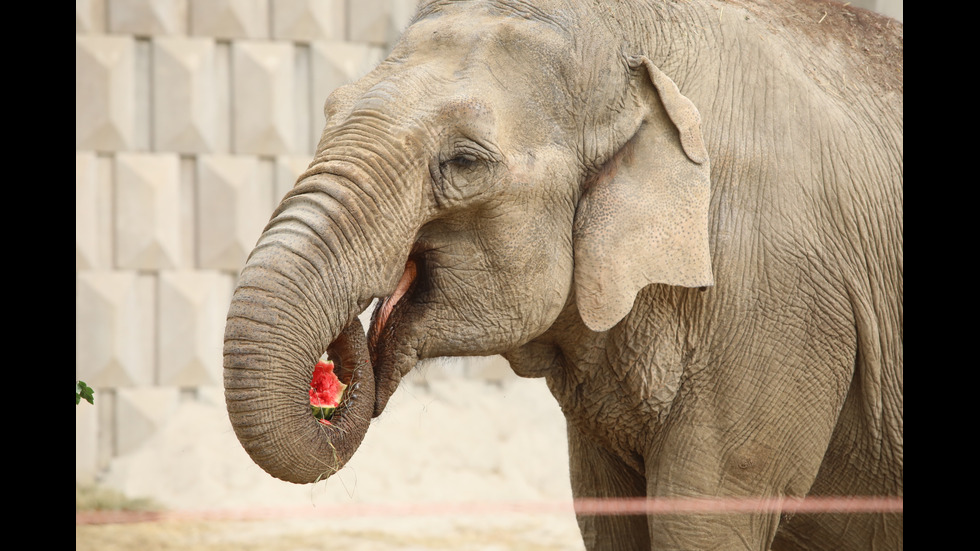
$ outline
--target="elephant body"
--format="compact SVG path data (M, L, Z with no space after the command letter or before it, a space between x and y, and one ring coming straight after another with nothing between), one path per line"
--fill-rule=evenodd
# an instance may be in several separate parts
M573 494L577 497L705 497L903 496L903 40L901 23L855 8L814 1L578 2L552 1L425 2L389 58L363 79L335 91L324 106L327 122L315 159L273 216L242 273L225 330L225 381L229 415L244 447L269 474L294 482L318 481L343 466L408 369L428 357L502 354L521 377L544 377L567 419ZM588 549L902 549L902 513L791 515L762 512L722 515L579 516ZM335 425L326 428L310 417L306 394L315 359L330 347L352 389ZM381 299L365 344L349 326L374 298Z

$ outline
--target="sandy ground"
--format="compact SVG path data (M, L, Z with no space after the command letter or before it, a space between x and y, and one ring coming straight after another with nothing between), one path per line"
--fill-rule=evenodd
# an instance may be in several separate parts
M328 521L290 520L239 522L158 522L152 523L76 526L76 550L125 551L133 550L160 551L298 551L332 549L356 551L428 551L432 550L477 551L579 551L584 549L577 533L572 533L566 523L550 519L518 518L488 519L397 522L392 525L367 525L338 526Z
M527 380L504 374L497 383L447 372L453 368L435 364L423 368L396 391L384 415L374 421L361 447L345 469L322 483L298 486L273 479L253 464L235 439L219 397L185 403L149 443L135 453L115 459L99 483L134 497L148 497L165 506L175 520L135 523L76 526L76 550L296 550L335 548L350 550L582 550L583 546L571 510L560 505L570 501L564 419L542 380Z

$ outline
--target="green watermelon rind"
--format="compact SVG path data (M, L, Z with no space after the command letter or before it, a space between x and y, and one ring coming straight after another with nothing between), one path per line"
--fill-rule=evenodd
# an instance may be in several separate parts
M332 418L333 414L337 408L337 406L319 406L311 405L311 409L313 416L317 419L329 420Z

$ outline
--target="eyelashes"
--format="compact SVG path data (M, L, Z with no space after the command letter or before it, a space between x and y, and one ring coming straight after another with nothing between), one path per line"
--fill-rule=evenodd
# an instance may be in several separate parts
M457 154L450 159L440 164L444 168L448 166L464 169L472 168L482 160L475 155L470 153L460 153L462 154Z

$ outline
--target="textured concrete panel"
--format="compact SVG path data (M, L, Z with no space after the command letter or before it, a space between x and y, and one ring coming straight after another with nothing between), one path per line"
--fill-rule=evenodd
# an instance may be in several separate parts
M234 152L245 154L273 155L295 153L294 97L295 93L294 72L294 51L292 43L261 41L237 41L232 46L233 101L234 133Z
M355 81L367 73L381 62L385 54L383 48L366 44L359 44L347 42L327 41L314 43L311 47L312 53L313 81L315 112L322 116L324 103L328 95L339 86Z
M260 39L269 37L269 7L268 0L190 0L190 18L191 34L225 39L246 38Z
M105 4L106 0L75 0L75 13L76 33L101 33L105 31L106 9Z
M179 160L180 168L180 188L179 192L180 206L179 222L180 248L181 253L178 266L190 268L195 267L197 263L197 257L196 253L197 241L196 203L197 199L197 157L181 155Z
M280 156L276 158L275 173L275 204L278 204L286 193L294 187L298 178L308 167L311 160L311 156L302 155L304 156Z
M223 409L225 406L225 400L223 383L222 385L210 386L202 386L197 388L197 402L203 404L210 406L217 406Z
M213 153L230 153L232 149L232 130L234 126L232 111L233 94L232 81L231 43L218 41L215 46L215 78L216 112L217 142Z
M237 275L271 215L273 209L271 176L267 179L262 177L261 165L256 158L247 156L213 155L202 155L199 160L198 171L198 268L232 271Z
M293 128L294 146L290 153L312 156L317 142L311 139L313 126L318 125L320 118L319 111L311 111L311 90L312 72L311 49L309 45L296 43L294 47L294 82L292 103L293 107Z
M154 106L153 142L155 151L170 151L184 153L208 153L217 151L218 121L215 51L214 39L174 37L175 38L158 38L153 41L153 70L152 75Z
M76 199L76 231L75 235L76 249L76 270L92 269L98 265L98 251L101 244L97 229L97 218L95 214L98 209L99 196L97 182L96 157L94 153L76 151L75 195Z
M355 42L364 42L377 45L390 45L394 43L404 30L415 12L417 0L358 0L350 2L348 7L350 26L348 32L348 40Z
M88 271L76 273L76 377L96 389L151 384L154 378L154 278L130 272L108 271Z
M187 0L105 0L107 4L109 32L116 34L131 34L141 36L146 36L170 34L186 34L187 9Z
M209 271L161 272L159 286L158 384L166 386L191 387L201 385L222 385L222 349L224 324L232 294L233 278L230 274Z
M133 146L136 125L135 100L136 91L135 76L136 70L135 41L128 37L93 35L76 35L76 61L75 65L76 85L76 149L102 151L126 150Z
M107 158L102 158L91 152L76 151L76 185L75 189L76 205L76 270L110 269L112 265L112 202L111 161Z
M135 143L129 150L142 151L152 151L152 133L151 128L153 124L151 109L152 75L151 66L151 44L149 39L138 39L136 43L135 111Z
M174 154L119 153L116 157L116 217L116 264L118 268L149 270L176 268L180 257L180 204L179 158Z
M117 393L115 389L105 388L96 389L96 401L98 405L96 409L97 425L96 431L97 449L96 465L97 473L101 473L110 463L115 454L115 430Z
M153 387L140 387L136 388L120 389L117 394L116 407L116 455L121 456L135 451L161 429L168 422L179 405L179 393L177 388Z
M273 38L301 42L307 42L319 40L341 40L345 39L346 21L346 0L271 0Z

